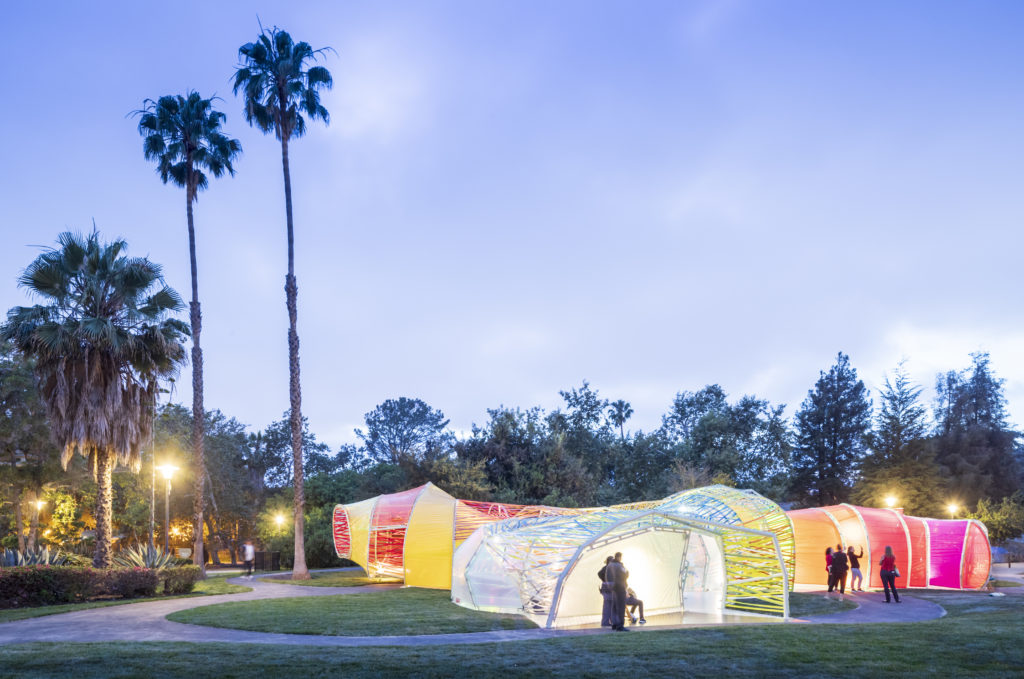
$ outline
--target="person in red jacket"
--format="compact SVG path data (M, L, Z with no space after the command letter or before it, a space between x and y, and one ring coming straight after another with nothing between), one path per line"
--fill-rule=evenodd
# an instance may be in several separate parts
M886 546L884 556L880 562L880 576L882 581L885 594L885 602L890 603L890 591L897 604L900 600L895 585L895 579L898 575L894 553L891 546Z

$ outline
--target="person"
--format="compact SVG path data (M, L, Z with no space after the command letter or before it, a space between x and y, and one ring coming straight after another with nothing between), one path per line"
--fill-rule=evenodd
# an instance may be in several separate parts
M607 578L607 572L608 566L613 560L613 556L608 556L605 561L605 565L598 571L598 576L601 581L601 585L599 590L603 598L603 602L601 627L612 627L612 612L614 603L613 582Z
M838 587L840 592L840 600L842 600L845 593L845 583L848 567L847 557L840 543L832 554L831 571L829 582L829 592L832 592L834 588Z
M896 603L900 603L900 599L897 592L895 584L895 579L898 574L894 553L891 546L885 546L885 554L879 564L881 568L880 575L883 585L886 603L890 603L890 592Z
M863 557L863 547L861 546L859 554L855 554L853 545L848 547L847 554L850 567L850 576L851 592L859 591L863 593L862 582L862 573L859 566L859 559Z
M243 559L246 569L246 577L251 580L252 579L253 567L255 556L255 550L251 540L246 540L243 547Z
M832 547L827 547L825 551L825 559L827 579L830 579L831 574L832 552ZM831 588L829 590L831 593Z
M644 606L643 601L638 599L635 592L631 587L627 587L626 605L629 609L630 618L632 624L636 624L638 620L636 613L639 607L639 625L647 624L644 615Z
M614 599L611 619L613 631L628 631L624 626L627 592L628 571L623 564L621 552L617 552L607 567L606 576L611 583Z

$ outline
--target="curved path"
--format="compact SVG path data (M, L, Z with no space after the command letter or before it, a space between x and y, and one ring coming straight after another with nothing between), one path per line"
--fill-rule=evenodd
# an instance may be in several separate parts
M144 602L58 614L9 622L0 624L0 645L36 642L128 642L161 641L248 643L350 647L357 646L424 646L515 641L608 633L602 629L547 630L537 629L412 636L332 636L266 633L191 625L167 620L166 616L177 611L222 603L280 598L345 594L396 588L400 585L379 585L348 587L315 587L274 583L272 577L260 576L254 579L232 578L227 582L254 587L251 592ZM792 621L798 623L863 623L923 621L940 617L946 613L938 604L907 596L901 604L885 604L882 593L859 593L849 597L859 604L858 608L834 614ZM643 629L679 629L680 625L665 627L650 625ZM704 626L698 623L686 626Z

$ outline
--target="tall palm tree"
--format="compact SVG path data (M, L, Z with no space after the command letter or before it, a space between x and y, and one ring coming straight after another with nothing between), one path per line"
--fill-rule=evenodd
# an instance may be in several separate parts
M273 132L281 144L286 208L288 269L285 287L289 326L288 337L290 384L290 420L294 473L294 511L295 551L293 579L309 579L304 552L304 482L302 464L302 425L299 362L299 340L297 332L297 283L294 271L294 238L291 187L289 164L289 143L291 139L301 137L307 130L305 117L314 120L318 118L329 124L329 113L320 102L320 89L330 89L333 83L329 70L321 66L307 66L307 62L316 61L328 48L315 50L306 42L294 42L288 33L275 27L269 30L263 29L255 42L246 44L239 48L240 63L234 77L233 91L243 95L246 121L266 133Z
M54 440L62 447L61 462L65 469L75 452L87 457L98 486L96 505L96 548L93 565L108 568L112 563L112 472L119 462L137 471L141 462L141 446L147 441L152 424L152 407L160 379L172 376L186 359L183 343L189 332L187 325L169 315L184 307L178 294L164 284L159 266L144 258L125 257L126 243L121 239L103 245L95 231L86 237L64 232L58 238L59 247L42 252L24 271L18 283L46 303L34 306L12 308L0 332L0 337L12 340L23 354L35 360L35 371Z
M234 176L232 162L242 152L240 143L224 134L220 128L226 116L212 107L212 99L204 99L194 90L186 96L176 95L161 96L157 101L146 99L143 108L135 112L139 117L138 131L144 138L143 148L145 159L157 161L157 171L164 184L170 182L185 189L191 275L191 300L190 304L193 411L192 435L191 439L195 468L193 531L194 538L193 563L204 569L203 538L206 469L204 451L203 359L200 341L201 331L201 312L198 294L198 280L193 206L200 190L208 188L207 172L219 178L226 172Z
M610 404L608 410L608 417L612 424L619 427L621 440L625 441L624 432L624 424L634 413L632 406L627 402L620 399Z

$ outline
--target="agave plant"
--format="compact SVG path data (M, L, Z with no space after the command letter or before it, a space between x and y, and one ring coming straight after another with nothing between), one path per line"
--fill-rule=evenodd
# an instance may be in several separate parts
M4 549L2 559L0 559L0 567L10 567L32 565L65 565L69 561L68 556L57 550L51 552L46 546L35 549L27 549L23 552L16 549Z
M175 565L175 560L172 554L151 546L139 544L122 549L114 558L115 565L123 567L138 567L158 570Z

